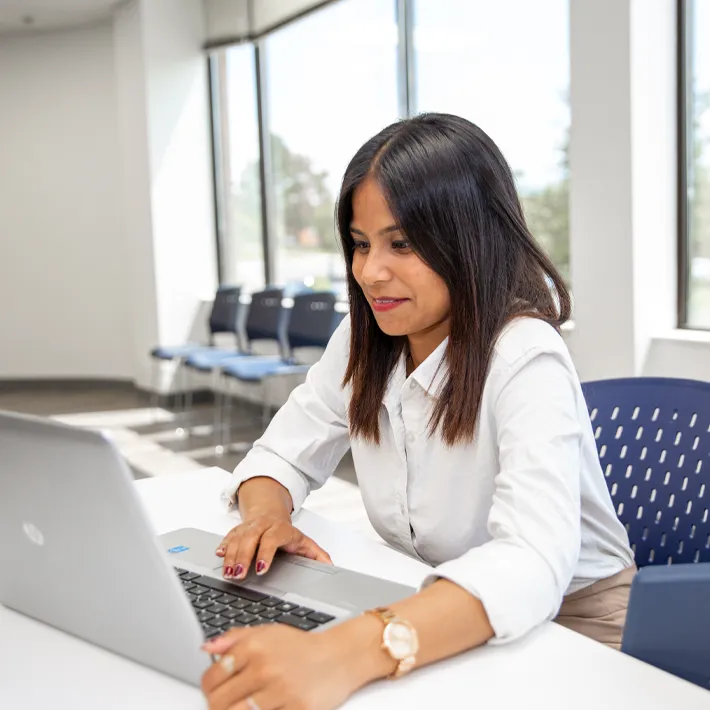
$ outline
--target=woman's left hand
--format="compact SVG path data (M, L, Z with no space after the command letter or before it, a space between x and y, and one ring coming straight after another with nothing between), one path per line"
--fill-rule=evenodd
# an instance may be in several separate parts
M234 629L206 643L204 648L207 652L222 657L203 675L202 688L208 700L210 710L332 710L342 704L362 683L356 678L354 664L348 662L347 651L336 638L326 632L315 634L302 631L284 625L274 624L254 628Z

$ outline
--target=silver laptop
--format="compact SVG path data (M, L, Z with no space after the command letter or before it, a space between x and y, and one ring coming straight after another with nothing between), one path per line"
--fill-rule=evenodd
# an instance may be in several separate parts
M43 419L0 412L0 602L8 607L157 670L196 685L211 659L199 648L205 638L232 627L281 622L314 633L374 606L391 604L414 593L413 588L285 554L277 557L271 571L261 579L251 576L238 585L221 579L221 561L214 553L221 536L188 528L156 537L132 482L131 472L111 442L96 432L74 428Z

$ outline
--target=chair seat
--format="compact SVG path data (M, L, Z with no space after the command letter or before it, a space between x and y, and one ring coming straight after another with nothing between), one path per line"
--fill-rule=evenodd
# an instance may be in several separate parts
M233 350L214 348L215 349L201 351L187 357L184 363L186 367L205 372L211 371L218 367L223 362L252 357L250 355L236 352Z
M278 375L293 374L308 371L308 366L295 365L277 358L269 360L258 358L246 358L228 363L222 365L222 371L224 375L243 381L250 382L261 382L264 378Z
M150 354L154 358L164 360L169 360L182 359L198 353L202 351L208 351L214 349L204 344L191 343L175 346L160 346L153 349Z

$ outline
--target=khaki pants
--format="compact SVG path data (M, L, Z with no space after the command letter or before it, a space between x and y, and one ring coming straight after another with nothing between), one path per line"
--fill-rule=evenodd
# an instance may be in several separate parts
M637 571L635 565L608 578L600 580L585 588L565 597L558 615L555 621L561 625L620 651L632 580Z

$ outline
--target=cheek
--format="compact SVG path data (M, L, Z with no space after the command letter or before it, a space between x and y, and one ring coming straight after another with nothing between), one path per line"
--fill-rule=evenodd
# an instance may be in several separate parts
M444 281L437 274L427 267L421 269L417 269L418 273L412 275L412 281L417 284L417 299L421 306L425 307L427 311L440 315L449 311L450 307L450 297L448 289Z
M437 316L442 317L450 312L450 297L448 289L443 281L437 276L435 282L431 284L432 302L433 309L435 308Z
M362 281L361 277L362 271L362 259L356 254L354 254L352 259L351 266L352 273L354 278L358 284L362 287Z

